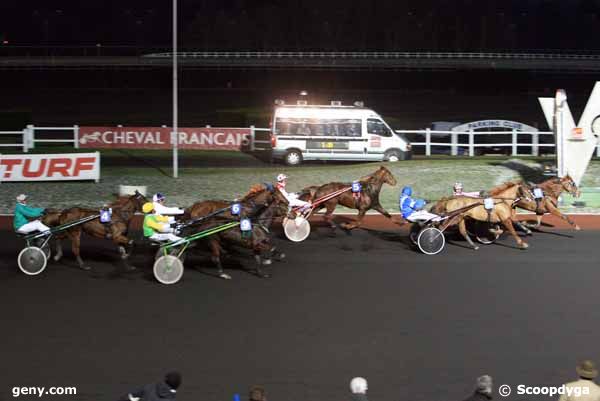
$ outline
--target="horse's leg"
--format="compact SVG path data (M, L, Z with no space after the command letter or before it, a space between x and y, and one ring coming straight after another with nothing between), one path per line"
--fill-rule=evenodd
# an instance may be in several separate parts
M209 246L211 253L211 261L214 263L218 270L218 274L220 278L227 279L227 280L231 279L231 276L225 273L222 266L221 259L221 255L222 249L218 241L211 239L209 242Z
M356 220L352 223L347 224L342 227L347 230L351 230L360 227L362 223L362 221L367 211L367 209L360 209Z
M71 241L72 246L72 251L78 263L80 269L88 271L91 270L91 267L87 266L82 259L80 255L80 247L81 229L77 229L67 232Z
M326 212L324 216L324 219L328 225L329 225L332 230L332 233L335 234L335 229L336 231L337 226L333 220L333 213L337 205L337 201L335 199L325 202Z
M547 209L549 213L560 218L564 221L568 222L574 229L578 231L582 229L573 221L566 215L561 213L559 209L557 209L554 205L549 202L547 202Z
M468 234L468 233L466 229L466 224L464 218L461 218L459 222L458 221L458 226L460 234L463 236L468 243L474 250L478 250L479 246L474 243Z
M260 277L265 278L269 278L270 276L269 274L265 273L261 270L262 265L270 265L272 262L269 257L263 258L262 255L264 251L269 249L268 243L265 250L265 245L259 244L253 245L254 256L256 263L256 274Z
M504 220L503 219L502 223L511 234L513 236L517 243L518 247L525 249L529 247L529 245L520 238L516 232L514 227L510 218L508 218Z
M285 253L281 252L277 250L276 246L272 246L269 252L270 256L271 257L278 261L284 260L286 256Z
M55 240L55 254L53 258L53 259L55 262L59 262L63 255L62 240L59 236Z
M117 246L118 251L125 271L131 271L136 270L136 267L131 265L128 261L131 252L131 247L134 242L120 232L117 232L117 230L113 230L113 235L112 240Z
M513 224L515 225L527 235L532 235L532 231L523 223L516 219L513 219Z

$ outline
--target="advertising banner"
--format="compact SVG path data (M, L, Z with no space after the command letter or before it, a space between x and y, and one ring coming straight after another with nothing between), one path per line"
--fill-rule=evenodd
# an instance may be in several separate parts
M172 149L171 136L171 128L165 127L101 127L81 126L79 133L79 146L83 148L104 149ZM180 128L178 135L178 145L179 149L230 150L238 150L249 143L251 128L212 128Z
M98 181L100 177L100 154L97 152L93 153L55 154L23 155L12 155L0 154L0 182L43 181L88 180L93 180Z

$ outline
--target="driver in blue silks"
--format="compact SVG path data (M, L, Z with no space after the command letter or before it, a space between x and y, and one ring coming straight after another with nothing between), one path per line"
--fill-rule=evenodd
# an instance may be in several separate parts
M426 202L422 199L412 199L412 188L408 186L403 187L399 201L399 208L403 218L411 222L418 221L428 220L439 217L438 215L430 213L424 209Z

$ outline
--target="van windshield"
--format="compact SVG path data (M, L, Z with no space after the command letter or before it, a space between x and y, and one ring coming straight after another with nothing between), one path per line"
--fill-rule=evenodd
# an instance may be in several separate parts
M376 135L386 137L391 137L392 133L388 127L386 126L384 122L378 119L370 118L367 121L367 132L372 135Z
M331 136L354 137L360 137L362 134L361 119L314 119L292 118L275 118L274 134L280 136Z

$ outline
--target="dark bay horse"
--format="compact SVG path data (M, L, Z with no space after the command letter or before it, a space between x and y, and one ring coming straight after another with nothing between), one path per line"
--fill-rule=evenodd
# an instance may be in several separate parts
M380 205L379 194L384 183L395 187L397 182L392 173L386 167L382 166L373 173L359 179L362 187L360 197L356 198L351 191L347 191L336 197L316 206L315 211L326 207L325 220L334 231L336 227L332 215L338 204L359 211L357 219L355 222L341 226L344 228L350 230L361 226L365 213L372 208L391 220L392 216ZM347 183L333 182L317 187L308 187L303 190L300 199L307 201L313 201L326 195L345 188L350 187L353 183Z
M253 220L252 237L242 237L240 230L236 228L218 233L207 238L207 242L211 253L211 259L218 269L218 273L221 278L228 279L232 278L224 272L221 261L225 244L236 245L253 250L257 264L270 264L270 257L265 255L276 253L276 248L271 244L269 229L274 217L285 215L288 210L288 202L281 192L271 186L257 184L251 187L250 191L238 201L242 207L242 216ZM216 216L207 220L207 222L194 229L196 232L207 227L239 219L238 215L234 217L229 209L232 202L219 200L199 201L187 209L184 219L197 219L218 211L225 210ZM258 266L256 270L260 276L265 276ZM276 255L281 258L281 253Z
M130 248L133 244L133 240L128 237L129 223L136 212L141 212L142 205L148 201L143 195L136 191L134 195L118 197L118 199L108 205L112 208L112 218L110 223L101 223L99 219L95 219L80 225L72 227L66 231L66 236L71 240L72 251L76 258L80 268L84 270L90 270L90 267L85 264L80 255L80 245L82 232L97 238L110 239L117 245L121 259L126 269L129 270L135 269L128 262L129 252ZM46 217L48 222L55 226L78 220L99 213L97 209L93 209L78 207L74 207L63 210L57 217L55 213L49 214ZM61 239L64 235L57 237L56 244L56 253L54 257L54 261L59 261L62 257L63 253Z

